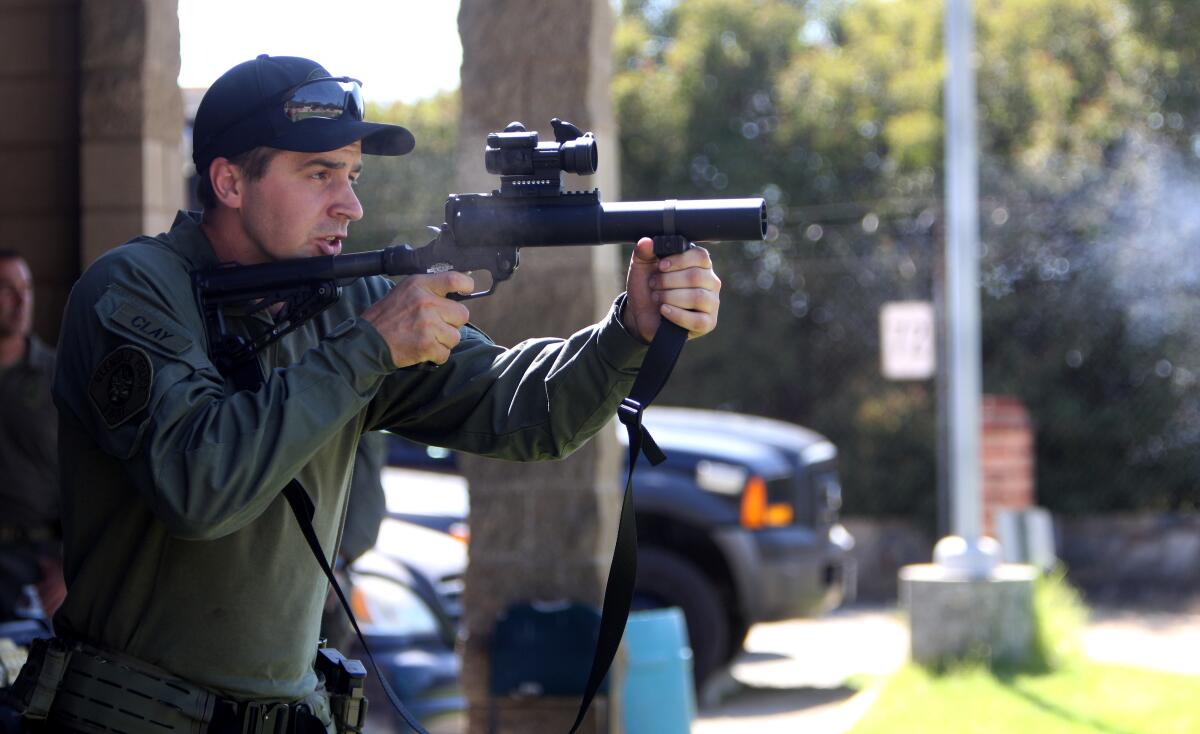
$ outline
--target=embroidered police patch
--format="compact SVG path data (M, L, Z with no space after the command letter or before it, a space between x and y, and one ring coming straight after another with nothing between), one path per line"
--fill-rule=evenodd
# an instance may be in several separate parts
M110 352L95 369L89 384L89 396L110 429L116 428L148 405L153 377L153 366L149 356L142 348L124 344Z

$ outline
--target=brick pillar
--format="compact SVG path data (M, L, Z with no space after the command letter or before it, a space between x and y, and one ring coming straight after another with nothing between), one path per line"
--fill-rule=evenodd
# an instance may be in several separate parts
M1027 410L1017 398L1009 396L984 396L982 408L981 464L983 490L984 534L995 537L995 516L998 509L1024 509L1033 506L1035 501L1035 469L1033 425Z
M79 0L0 0L0 98L13 101L12 109L0 117L0 158L10 170L0 178L0 247L19 251L29 264L34 277L35 293L34 331L54 344L69 288L78 275L79 76L78 64Z
M82 55L80 196L82 213L81 263L84 267L105 251L139 234L160 232L168 229L177 209L183 205L182 104L177 79L180 65L177 0L81 0L81 43Z
M493 700L489 696L489 646L496 617L514 601L568 599L599 606L611 556L619 502L619 448L612 430L606 430L562 463L528 465L469 458L462 463L471 488L472 533L465 596L464 686L470 706L470 732L567 731L578 705L578 698ZM598 175L569 185L573 189L599 186L607 199L617 199L616 132L610 97L612 12L606 0L463 0L458 18L463 47L458 191L485 192L499 187L499 181L485 172L482 156L486 135L517 119L552 141L550 118L558 116L598 135L600 163ZM601 318L619 289L622 277L616 247L523 250L520 269L496 296L469 304L473 320L501 344L512 344L528 336L564 336ZM582 731L605 731L602 700ZM578 661L585 671L591 659ZM494 710L496 729L488 720Z

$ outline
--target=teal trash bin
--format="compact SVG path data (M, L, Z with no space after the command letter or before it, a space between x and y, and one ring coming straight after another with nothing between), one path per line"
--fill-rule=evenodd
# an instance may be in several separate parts
M630 613L624 636L627 664L625 681L622 688L622 717L626 734L688 734L696 709L692 670L692 653L688 642L684 617L678 607L659 610L642 611Z

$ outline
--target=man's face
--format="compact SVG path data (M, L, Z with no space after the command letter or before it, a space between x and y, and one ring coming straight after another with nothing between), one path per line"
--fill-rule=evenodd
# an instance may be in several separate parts
M363 210L353 189L362 168L361 144L356 142L334 151L318 153L280 151L272 158L263 177L255 181L246 180L241 209L242 221L255 249L251 256L255 262L339 254L350 222L362 218Z
M33 286L31 272L22 258L1 258L0 263L0 338L28 334L31 328L33 304Z

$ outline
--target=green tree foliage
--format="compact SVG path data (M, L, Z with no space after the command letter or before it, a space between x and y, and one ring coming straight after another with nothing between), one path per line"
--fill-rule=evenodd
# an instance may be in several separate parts
M1200 66L1200 54L1196 42L1196 29L1200 27L1200 4L1190 0L1129 0L1133 25L1159 52L1156 73L1145 80L1147 124L1163 138L1187 153L1200 152L1200 119L1196 114L1200 106L1200 77L1195 73Z
M842 450L848 511L932 514L935 479L934 385L889 383L879 377L877 312L883 301L935 297L940 276L942 169L942 7L922 0L809 1L691 0L626 4L617 35L614 92L621 128L623 190L628 197L764 195L772 227L767 242L713 248L727 286L718 333L691 346L669 389L669 401L741 409L805 423L829 434ZM1199 499L1194 458L1200 427L1193 386L1200 354L1182 319L1163 317L1187 308L1196 284L1178 273L1196 247L1150 256L1159 238L1178 244L1200 226L1163 226L1187 207L1177 182L1195 173L1186 121L1195 118L1195 57L1171 19L1197 12L1184 0L982 0L976 2L981 161L985 390L1021 396L1037 422L1039 495L1043 504L1065 511L1186 506Z
M364 209L364 218L351 227L347 251L373 250L400 241L422 246L433 237L426 226L442 224L444 217L444 204L447 194L453 191L459 98L457 91L444 93L412 104L394 103L388 106L368 105L367 120L404 125L413 133L416 143L415 151L400 157L365 156L358 194Z

